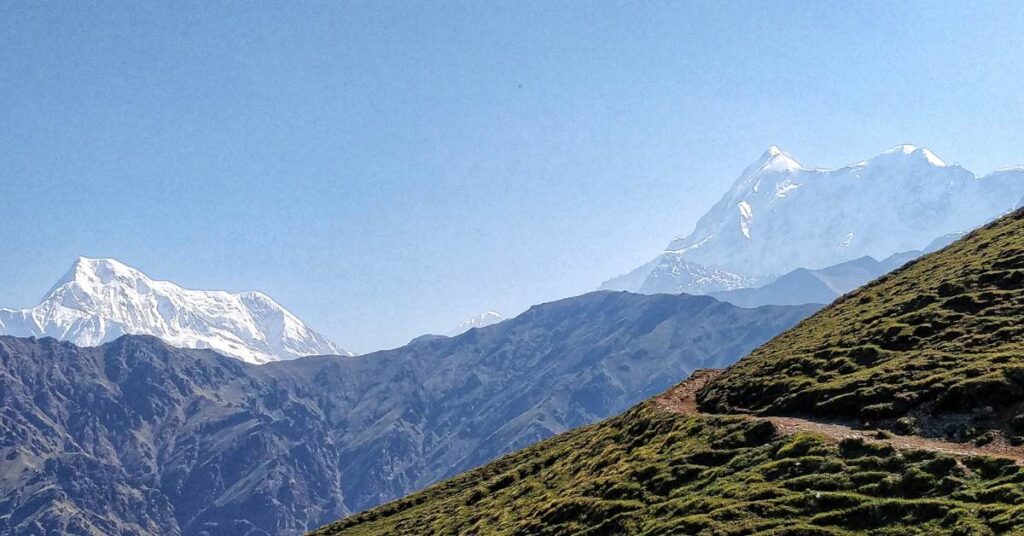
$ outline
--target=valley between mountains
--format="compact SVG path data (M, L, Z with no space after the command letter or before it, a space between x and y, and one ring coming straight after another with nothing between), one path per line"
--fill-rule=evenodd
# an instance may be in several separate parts
M785 534L789 535L914 534L1024 534L1024 378L1021 374L1024 351L1024 210L1019 210L848 295L775 338L724 371L699 371L688 381L609 420L560 435L398 501L340 521L315 532L318 536L377 534Z

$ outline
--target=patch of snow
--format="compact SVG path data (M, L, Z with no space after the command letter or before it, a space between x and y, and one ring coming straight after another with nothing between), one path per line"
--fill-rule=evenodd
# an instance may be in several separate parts
M773 281L774 275L753 277L716 267L686 261L684 255L677 253L665 253L656 259L656 264L642 286L631 291L647 294L669 293L674 294L682 293L697 294L760 286Z
M774 196L777 198L785 198L787 193L791 192L801 187L791 179L786 179L788 180L783 181L776 185Z
M504 320L503 316L499 313L495 311L487 311L478 315L472 317L460 323L448 333L448 337L454 337L475 328L479 328L499 323Z
M763 173L767 172L776 173L782 173L796 170L803 169L803 166L789 155L778 147L772 144L755 165L758 173Z
M910 156L920 156L926 162L932 166L937 167L946 167L947 165L944 161L927 148L923 148L908 144L898 145L886 151L883 155L897 155L905 157Z
M848 233L840 243L840 247L845 248L850 247L853 241L854 235L853 233Z
M680 250L670 251L666 251L666 253L672 253L679 254L699 248L710 241L713 237L713 235L709 235L703 239L687 247Z
M750 231L750 225L753 215L753 213L750 204L746 201L742 201L738 203L740 215L740 222L741 232L747 240L751 240Z
M922 149L922 152L928 162L937 167L944 167L948 165L945 162L928 149Z
M894 147L885 152L890 153L900 152L904 155L909 155L918 150L918 149L915 145L907 144L901 144Z

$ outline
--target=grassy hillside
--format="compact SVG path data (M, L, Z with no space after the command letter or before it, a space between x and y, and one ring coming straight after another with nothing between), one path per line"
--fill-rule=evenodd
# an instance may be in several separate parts
M970 234L943 250L920 259L846 297L756 350L731 368L697 396L703 410L711 412L747 411L766 414L793 414L853 418L926 435L946 435L956 440L991 441L991 429L1002 431L1016 444L1024 432L1024 291L1024 211L1018 211Z
M986 428L1004 429L1011 438L1024 432L1024 417L1020 413L1024 392L1024 210L994 222L947 248L906 265L903 269L845 297L792 330L778 336L728 370L697 397L703 409L717 412L750 411L775 414L795 413L855 418L969 440Z
M900 451L851 439L833 445L811 435L777 437L768 421L730 417L685 416L662 411L647 402L614 419L559 436L403 499L320 529L315 535L488 534L531 535L696 534L748 534L761 533L799 535L852 534L1007 534L1024 527L1024 471L1010 461L979 457L960 460L924 451Z

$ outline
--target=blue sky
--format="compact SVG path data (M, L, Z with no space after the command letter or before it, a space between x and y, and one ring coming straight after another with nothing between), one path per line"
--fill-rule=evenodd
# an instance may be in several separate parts
M916 143L979 173L1024 162L1024 12L1011 4L958 5L941 3L496 2L166 3L9 3L0 4L0 306L31 307L78 255L115 257L152 275L193 288L263 290L336 341L359 352L397 345L423 332L444 332L463 319L489 308L512 314L536 303L578 294L655 256L675 234L685 234L746 165L775 143L806 165L831 167L862 160L899 143Z

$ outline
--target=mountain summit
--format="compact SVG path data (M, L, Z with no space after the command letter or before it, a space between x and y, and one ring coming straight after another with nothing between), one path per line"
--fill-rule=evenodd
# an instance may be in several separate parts
M965 232L1020 206L1024 190L1024 169L1007 170L980 177L957 165L949 165L930 150L912 145L899 145L873 158L835 170L808 169L775 145L745 169L721 199L699 221L691 234L672 240L660 257L626 275L609 281L601 288L648 293L705 293L757 286L798 268L817 269L868 256L880 259L901 252L922 249L938 236Z
M449 332L446 336L453 337L466 332L471 329L484 327L498 323L504 320L504 317L499 313L495 311L487 311L470 318L460 323Z
M142 334L156 336L175 346L191 348L208 348L249 363L262 363L316 354L352 355L310 328L268 296L258 292L229 293L222 291L202 291L185 289L171 282L153 280L140 271L113 259L98 259L79 257L37 307L22 310L0 309L0 334L19 336L48 336L88 347L111 341L124 334Z

